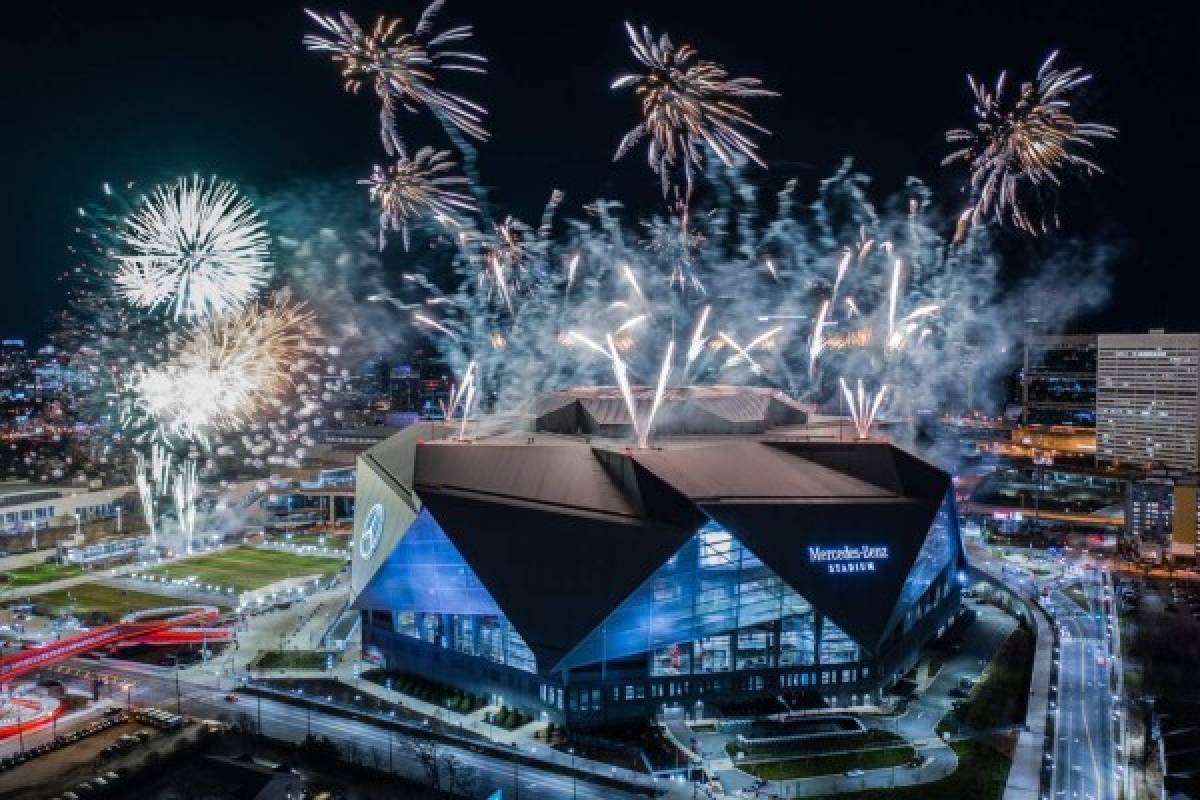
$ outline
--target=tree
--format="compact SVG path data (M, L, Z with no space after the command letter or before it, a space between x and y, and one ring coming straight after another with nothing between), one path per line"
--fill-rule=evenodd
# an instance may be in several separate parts
M441 746L435 741L408 737L401 740L400 749L418 762L425 773L427 782L432 789L443 791L453 794L469 794L476 784L475 770L465 764L456 753Z

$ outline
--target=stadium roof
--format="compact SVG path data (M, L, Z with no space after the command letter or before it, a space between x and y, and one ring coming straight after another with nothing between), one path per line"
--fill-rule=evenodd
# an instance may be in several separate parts
M868 650L876 650L896 621L899 594L950 487L949 475L885 442L812 442L768 425L761 433L656 437L647 450L580 434L509 432L462 442L445 438L458 426L423 424L366 452L363 460L429 510L545 668L559 661L710 519L736 535L746 547ZM808 545L887 544L891 555L859 589L804 557ZM538 408L551 416L580 400L558 396L559 404L545 400Z

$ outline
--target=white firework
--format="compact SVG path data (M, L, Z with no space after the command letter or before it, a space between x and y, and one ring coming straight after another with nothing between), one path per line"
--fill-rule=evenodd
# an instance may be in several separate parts
M152 310L165 307L177 318L192 319L216 316L249 303L265 285L270 267L269 238L264 223L253 206L231 182L182 178L171 184L160 185L124 223L119 235L124 251L117 256L119 264L114 280L119 293L134 307Z
M131 395L126 424L149 429L149 435L161 440L182 439L208 445L212 434L241 430L282 395L295 388L298 379L309 366L309 355L319 349L319 334L313 313L304 305L277 294L266 303L250 305L235 313L222 316L194 329L182 343L173 359L156 367L140 365L132 371L126 388Z
M197 461L189 458L179 465L173 479L172 488L178 525L184 542L183 551L190 554L193 550L193 544L197 515L196 503L197 491Z

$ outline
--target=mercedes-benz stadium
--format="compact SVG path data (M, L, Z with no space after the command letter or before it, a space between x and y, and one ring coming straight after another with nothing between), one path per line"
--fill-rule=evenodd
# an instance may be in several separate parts
M966 566L949 475L889 442L839 439L840 428L816 426L786 394L768 389L708 387L668 390L650 448L628 447L630 421L621 396L613 389L581 389L544 396L503 433L478 432L459 442L459 424L422 423L406 429L361 455L358 465L352 581L355 607L361 610L363 647L394 670L415 674L558 723L583 726L670 709L735 711L763 703L797 707L871 705L913 665L922 647L960 614L959 578Z

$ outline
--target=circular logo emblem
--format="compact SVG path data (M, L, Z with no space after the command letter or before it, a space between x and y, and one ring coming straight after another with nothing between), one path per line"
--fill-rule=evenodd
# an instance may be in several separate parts
M377 548L382 538L384 521L384 509L382 505L377 503L368 511L360 533L359 549L363 559L370 559Z

